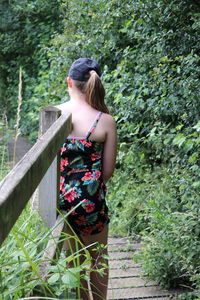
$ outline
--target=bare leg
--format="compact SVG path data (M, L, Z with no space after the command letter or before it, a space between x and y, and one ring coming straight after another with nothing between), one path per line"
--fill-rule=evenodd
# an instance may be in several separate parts
M105 274L101 275L97 272L91 272L90 277L90 284L93 297L93 300L106 300L108 283L108 268L105 268L104 273ZM95 242L97 242L106 246L107 246L108 234L108 226L106 226L102 232L98 234L89 236L82 236L80 237L84 244L87 246ZM101 252L89 250L92 257L92 269L96 270L101 269L102 269L102 263L107 264L108 264L108 260L102 256L107 255L107 248L102 250L101 251Z

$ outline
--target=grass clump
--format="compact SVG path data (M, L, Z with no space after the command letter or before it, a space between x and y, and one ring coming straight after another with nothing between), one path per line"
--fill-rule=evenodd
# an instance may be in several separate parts
M0 249L0 263L1 267L0 274L0 292L2 300L6 300L29 299L34 298L34 295L50 299L78 299L75 297L80 295L80 287L81 271L85 270L89 270L88 266L90 263L90 255L86 248L79 250L80 246L77 246L77 251L71 253L66 257L62 251L58 261L51 261L51 265L48 270L47 278L44 280L41 275L40 270L41 263L44 262L43 256L44 250L51 235L51 231L44 224L37 213L38 212L30 212L29 204L24 210L8 237ZM85 260L80 263L80 257L84 252ZM63 239L71 238L65 233ZM72 263L74 267L70 267ZM77 239L77 245L79 242Z
M92 247L92 251L97 251L101 252L101 245L92 244L86 247L81 243L77 236L72 236L67 233L62 233L62 241L68 241L69 245L73 239L74 248L68 247L66 252L63 248L58 259L51 259L45 278L43 275L41 266L50 261L44 254L47 244L52 237L52 231L58 224L51 229L47 228L36 211L31 211L29 203L24 210L7 238L0 249L0 263L1 267L0 274L0 290L1 300L35 299L39 297L41 299L63 299L67 300L74 299L80 299L81 286L81 279L89 280L89 273L96 271L103 275L106 266L102 264L102 268L97 271L90 268L91 262L91 258L88 249Z

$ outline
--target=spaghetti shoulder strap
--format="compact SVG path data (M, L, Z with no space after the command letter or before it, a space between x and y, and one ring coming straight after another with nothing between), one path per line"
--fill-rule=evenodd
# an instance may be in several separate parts
M101 112L98 112L97 117L96 116L95 120L92 125L86 136L86 139L88 139L95 129L98 123L98 122L100 119L103 113L104 112L99 111Z

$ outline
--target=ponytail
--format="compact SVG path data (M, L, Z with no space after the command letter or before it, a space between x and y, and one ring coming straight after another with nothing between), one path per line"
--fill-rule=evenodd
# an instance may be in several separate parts
M105 104L104 102L105 92L103 85L97 73L93 70L89 72L90 76L86 84L85 91L86 97L86 101L94 108L100 111L107 113L109 113L108 109Z
M75 84L78 89L86 95L86 100L91 107L98 110L109 114L109 111L104 101L105 94L105 90L102 83L100 78L97 73L93 70L89 72L89 78L87 82L75 81Z

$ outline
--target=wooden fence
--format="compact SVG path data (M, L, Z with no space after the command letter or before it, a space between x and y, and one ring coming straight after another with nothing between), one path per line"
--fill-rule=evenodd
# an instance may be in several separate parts
M40 114L40 135L37 142L15 166L8 175L4 178L0 184L0 246L7 236L34 192L39 185L38 191L39 211L45 222L52 228L58 221L59 226L55 226L55 230L51 233L54 239L50 239L43 257L48 259L49 261L55 257L57 246L62 247L62 243L56 243L64 229L65 222L58 216L57 218L57 207L59 192L59 150L65 139L69 134L71 130L71 114L65 114L61 115L61 111L54 107L50 107L43 108ZM48 265L48 260L41 269L42 277L45 277Z

